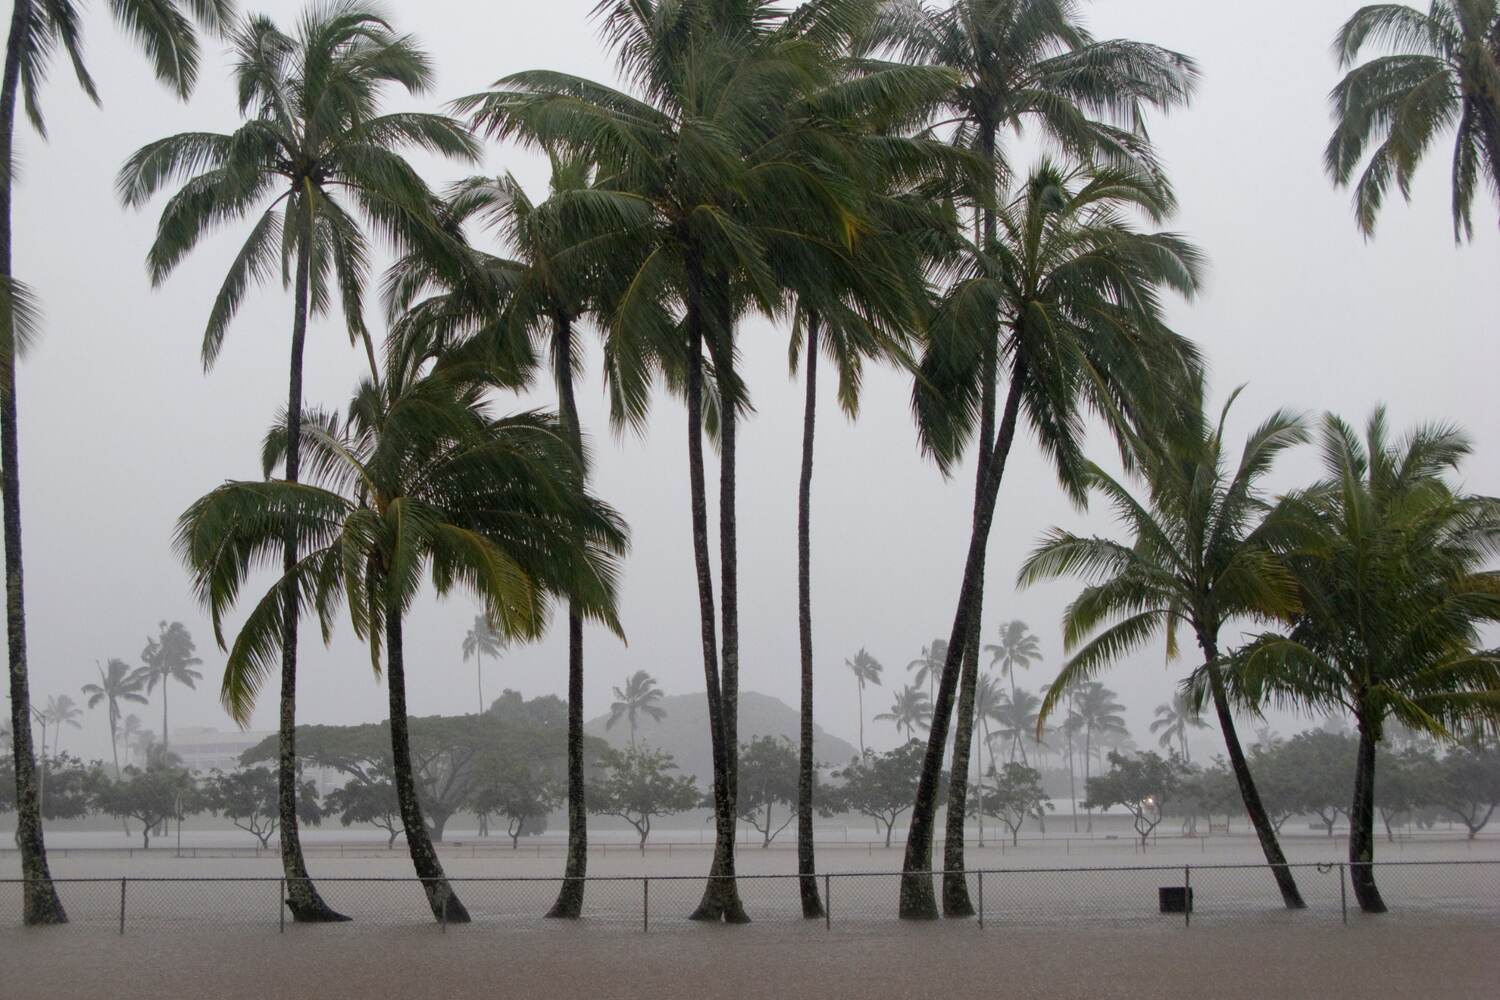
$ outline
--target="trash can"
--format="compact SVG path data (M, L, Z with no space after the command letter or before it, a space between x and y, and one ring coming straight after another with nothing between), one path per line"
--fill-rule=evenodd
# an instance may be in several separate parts
M1193 891L1191 887L1181 886L1165 886L1159 888L1159 911L1164 914L1181 914L1192 910Z

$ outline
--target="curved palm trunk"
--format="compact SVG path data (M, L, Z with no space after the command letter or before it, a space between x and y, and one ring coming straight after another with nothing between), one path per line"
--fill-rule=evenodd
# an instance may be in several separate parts
M703 422L702 403L703 383L702 352L704 343L701 283L701 276L693 274L690 288L687 317L689 330L686 389L691 518L695 569L699 599L700 625L714 772L713 793L716 833L714 854L704 895L690 919L744 921L748 919L739 900L734 880L734 795L727 743L725 692L721 687L712 576L708 549L707 504L702 445Z
M278 722L278 815L281 853L288 894L288 906L296 922L329 922L349 919L326 905L308 875L300 843L297 809L297 779L295 725L298 617L299 607L297 588L290 578L299 557L296 538L289 532L285 540L283 566L287 581L283 588L282 654ZM304 190L305 210L299 214L300 234L295 278L294 319L289 371L285 473L287 482L299 481L303 362L307 323L312 232L312 202Z
M587 817L584 774L584 673L582 616L570 601L568 615L568 729L567 736L568 848L563 883L558 896L547 917L577 919L582 913L587 867ZM563 430L582 472L584 456L572 376L573 348L571 322L560 317L556 326L556 374ZM632 744L635 737L632 718Z
M800 899L805 919L824 916L816 881L813 817L814 752L813 747L813 663L810 582L810 503L814 453L819 320L815 313L809 317L807 337L806 391L798 501L798 613L800 656L800 735L797 814L797 845ZM863 753L862 700L861 694L860 717L861 754ZM767 823L767 845L769 845L769 813Z
M1359 723L1359 740L1352 806L1350 812L1349 859L1351 883L1361 910L1366 913L1378 914L1388 912L1377 885L1372 865L1374 856L1374 791L1376 759L1376 740L1362 717Z
M986 549L1000 484L1015 434L1025 370L1018 361L1011 374L1011 383L981 494L975 508L973 526L958 603L934 707L933 720L912 813L904 858L899 910L904 919L934 919L939 915L930 875L937 792L963 655L968 645L970 622L979 615L978 595L983 582Z
M1275 828L1263 804L1251 773L1230 711L1216 643L1212 638L1200 635L1199 642L1205 657L1214 705L1226 745L1231 766L1250 821L1288 909L1302 909L1306 907L1279 843Z
M410 746L405 691L403 639L401 615L397 608L387 608L385 630L393 770L400 812L411 858L435 918L448 923L467 923L470 919L469 913L453 892L432 844L417 795Z
M16 785L17 827L15 837L20 852L23 887L23 921L29 925L66 923L67 916L51 880L43 836L40 799L32 747L23 584L16 385L15 331L12 311L0 310L8 327L0 331L0 441L0 492L3 496L3 512L12 745ZM8 39L0 95L0 279L8 284L13 275L11 231L15 114L21 54L34 12L33 0L15 0Z

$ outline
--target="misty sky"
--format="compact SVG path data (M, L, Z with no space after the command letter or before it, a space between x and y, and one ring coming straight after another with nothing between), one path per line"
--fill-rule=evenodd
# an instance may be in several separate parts
M259 438L284 397L292 298L275 286L251 294L211 374L198 363L203 322L244 226L205 243L160 290L151 290L143 262L162 202L139 214L120 210L112 190L116 169L138 145L178 130L230 130L238 123L224 54L212 45L196 95L183 105L161 90L97 2L86 13L86 46L106 107L94 110L59 64L44 94L51 141L22 131L15 225L16 273L41 294L47 334L21 367L22 463L33 701L72 694L111 656L133 663L160 618L183 620L197 637L206 677L197 692L172 689L172 723L231 726L215 698L222 659L169 542L178 514L223 479L257 477ZM1273 0L1250 6L1186 0L1103 0L1087 9L1095 35L1160 42L1196 57L1204 77L1193 107L1151 126L1182 203L1173 227L1198 241L1211 259L1206 290L1194 304L1172 303L1171 320L1206 351L1217 397L1246 381L1233 426L1241 434L1275 407L1336 411L1359 423L1378 400L1389 403L1395 426L1446 418L1471 430L1479 447L1466 481L1473 490L1500 494L1495 371L1499 360L1492 297L1500 255L1487 191L1476 206L1477 241L1455 249L1449 220L1447 139L1436 143L1409 208L1397 200L1383 213L1376 242L1359 238L1345 192L1332 190L1319 159L1330 128L1325 95L1338 77L1327 46L1357 0ZM854 739L854 688L842 661L862 645L887 666L887 688L867 695L867 714L883 711L920 646L949 630L969 522L971 470L947 482L919 455L908 407L908 382L893 372L871 372L857 424L832 407L832 379L823 387L813 514L817 718L829 731ZM610 434L595 351L579 398L595 452L596 489L628 518L634 536L621 598L629 647L598 630L588 632L588 714L607 708L610 687L636 668L650 670L669 693L703 689L688 524L684 409L659 396L645 437ZM787 330L757 321L742 329L744 367L756 409L741 434L740 513L743 686L796 701L795 505L803 388L787 377ZM399 28L417 33L439 66L429 109L519 69L552 68L612 80L615 71L587 16L594 0L478 5L460 0L392 4ZM1051 678L1062 653L1058 613L1077 587L1069 581L1017 594L1010 588L1018 563L1048 525L1109 527L1071 508L1029 439L1017 443L1002 492L990 551L984 641L995 642L998 622L1020 616L1041 636L1046 662L1021 679L1029 687ZM476 681L459 648L476 608L461 598L419 603L406 630L412 714L473 712ZM346 624L328 650L305 628L299 689L301 722L345 723L385 718L387 701ZM307 403L342 408L363 366L336 316L313 323L306 358ZM544 642L514 650L485 677L487 698L509 685L530 696L565 690L565 637L556 626ZM1105 681L1122 693L1137 737L1186 664L1166 670L1159 650L1122 665ZM532 155L491 145L482 169L514 172L540 196L546 167ZM109 756L101 709L63 744L88 756ZM1311 450L1284 461L1275 482L1290 487L1316 474ZM421 160L435 187L471 171ZM254 3L289 27L299 2ZM274 725L272 684L253 726ZM868 728L874 744L896 742L887 723ZM500 406L552 405L543 393ZM159 729L159 702L139 711Z

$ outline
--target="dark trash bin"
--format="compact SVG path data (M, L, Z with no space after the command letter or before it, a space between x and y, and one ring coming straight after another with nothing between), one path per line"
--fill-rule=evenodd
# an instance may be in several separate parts
M1177 886L1165 886L1159 888L1159 912L1166 914L1180 914L1188 912L1192 909L1193 891L1191 887Z

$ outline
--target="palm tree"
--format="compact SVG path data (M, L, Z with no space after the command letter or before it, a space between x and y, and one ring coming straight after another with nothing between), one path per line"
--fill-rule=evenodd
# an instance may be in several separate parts
M1300 596L1285 634L1263 634L1238 656L1230 679L1238 697L1252 707L1274 701L1328 713L1349 713L1357 722L1358 752L1350 819L1349 856L1351 880L1362 911L1385 912L1373 869L1376 749L1388 726L1398 723L1452 742L1500 721L1500 653L1480 648L1484 627L1500 621L1500 572L1485 568L1500 551L1500 499L1463 493L1453 480L1472 447L1464 435L1449 426L1423 425L1392 441L1383 408L1374 410L1363 437L1332 414L1324 418L1320 443L1326 480L1287 501L1299 523L1286 552Z
M1117 701L1117 694L1096 681L1086 681L1079 684L1073 700L1073 712L1084 738L1083 758L1084 784L1087 791L1090 778L1091 760L1102 757L1102 738L1129 735L1123 716L1124 705ZM1092 810L1088 809L1087 831L1092 832Z
M938 781L955 695L959 697L955 747L967 746L977 668L985 548L1001 480L1023 413L1073 499L1083 496L1082 418L1089 409L1104 417L1117 437L1123 437L1122 414L1144 414L1171 396L1170 386L1186 381L1198 362L1195 349L1162 323L1160 291L1172 288L1189 297L1198 286L1200 262L1197 250L1179 235L1137 232L1126 213L1139 212L1159 219L1169 206L1152 177L1113 169L1066 169L1044 160L996 216L997 232L949 290L933 322L915 398L923 444L944 465L956 455L977 399L983 440L990 443L985 397L992 357L1005 357L1009 388L987 458L961 594L967 595L956 613L935 699L934 722L912 816L903 871L915 873L929 870ZM944 914L967 915L973 911L962 871L962 835L950 829L945 848ZM914 918L932 918L937 912L930 879L914 874L903 881L902 913ZM948 795L950 822L957 826L966 789L954 784ZM973 654L959 694L959 670L966 645ZM975 330L994 330L1000 316L1000 335L983 339L977 352Z
M54 731L52 746L52 756L57 756L60 752L61 728L65 725L75 729L81 729L80 719L82 715L82 709L75 704L69 695L48 696L46 707L40 713L44 724L50 724ZM45 732L43 741L45 748Z
M1132 457L1149 494L1143 501L1098 466L1088 466L1087 487L1103 495L1134 537L1129 543L1052 529L1021 568L1022 585L1075 573L1092 581L1069 606L1064 619L1065 643L1072 654L1044 702L1043 717L1055 710L1062 693L1102 672L1110 664L1158 635L1165 634L1169 659L1178 656L1178 627L1190 627L1202 656L1214 707L1241 796L1288 909L1305 906L1245 759L1224 685L1219 635L1226 622L1241 616L1283 616L1296 606L1295 587L1282 561L1269 548L1284 519L1269 515L1258 486L1280 452L1308 438L1300 418L1280 410L1252 432L1232 473L1227 465L1223 425L1237 392L1231 395L1215 425L1204 409L1204 388L1200 379L1195 390L1184 390L1180 413L1162 421L1152 438L1136 437Z
M941 673L943 663L947 655L948 647L947 640L935 639L929 644L922 647L920 656L907 664L906 669L912 673L912 684L919 688L924 686L928 688L928 698L931 702L937 675Z
M476 615L472 626L465 635L462 646L463 658L466 663L472 658L476 661L476 679L478 694L478 713L482 715L485 710L482 682L482 660L485 655L497 658L503 653L506 647L503 638L484 615Z
M143 736L149 734L149 730L143 730L140 718L132 713L126 715L122 722L120 731L121 741L125 746L127 751L127 764L133 751L140 745Z
M875 721L892 721L895 725L899 736L902 730L906 730L908 740L913 739L918 728L929 729L932 718L932 710L930 700L920 687L910 684L897 693L889 712L874 715Z
M15 276L12 242L13 171L0 170L0 497L3 501L11 707L18 815L16 835L22 862L24 923L30 924L66 923L66 914L52 887L43 842L30 728L21 532L18 411L16 396L16 359L40 330L40 311L29 287ZM16 106L19 98L35 131L46 137L40 90L47 77L50 58L59 47L65 52L82 91L97 104L100 98L83 56L81 6L71 0L14 0L12 7L0 93L0 164L15 164ZM156 77L185 99L197 78L199 46L194 24L214 34L224 29L234 14L229 0L114 0L108 5L117 24L139 44L152 63Z
M856 678L859 719L859 743L861 760L864 756L866 751L863 726L863 693L867 684L881 687L881 677L884 667L862 647L852 658L846 658L845 665Z
M1208 724L1193 704L1192 699L1182 691L1175 693L1170 703L1158 705L1154 711L1156 717L1150 724L1150 732L1158 737L1158 743L1161 748L1170 751L1174 742L1178 743L1184 763L1191 763L1191 758L1187 735L1188 729L1208 729Z
M1024 128L1032 128L1078 163L1104 163L1147 179L1165 204L1171 199L1143 128L1146 109L1182 105L1189 97L1197 72L1190 59L1159 47L1123 40L1097 41L1086 31L1074 0L962 0L943 7L913 0L884 3L870 43L911 63L944 65L959 73L959 83L941 104L930 129L949 131L954 144L974 151L989 165L984 183L970 195L976 244L983 253L997 238L997 193L1011 186L1012 171L1005 143ZM978 345L968 380L972 396L936 391L940 407L961 398L961 410L979 412L973 528L949 646L935 703L935 716L911 821L904 870L911 873L929 870L937 790L955 696L961 682L944 870L962 871L962 836L967 748L972 727L982 618L983 557L998 483L1013 432L1006 432L997 390L1002 357L1017 363L1021 352L1005 350L997 335L1006 324L1005 310L992 300L972 305L980 325L965 325L963 334L969 346ZM935 918L938 912L929 879L912 874L904 880L900 911L909 918ZM944 914L973 915L962 875L944 879ZM962 450L963 435L940 434L936 452L945 471ZM1026 381L1024 370L1011 371L1012 397Z
M99 683L85 684L81 690L87 698L87 707L91 709L98 707L101 703L107 703L107 719L110 735L115 774L117 778L121 775L118 752L119 734L118 729L121 716L120 702L146 704L149 700L141 693L142 679L134 674L131 667L122 660L111 658L106 668L98 667Z
M291 535L303 553L288 579L276 583L250 613L229 651L224 687L226 707L236 719L245 719L260 685L273 672L287 584L319 614L325 637L346 594L355 633L370 645L373 668L379 673L382 649L389 697L393 771L409 852L435 918L451 922L468 920L432 846L417 796L407 717L403 627L407 611L427 576L440 596L462 587L481 600L486 618L508 637L534 638L543 632L553 596L566 596L615 630L613 556L625 546L624 530L613 511L585 494L580 468L555 419L534 413L496 420L486 410L487 372L443 370L424 375L397 346L380 385L366 380L351 405L347 422L315 410L304 414L310 482L230 482L197 501L179 522L178 546L218 627L247 573ZM267 477L285 457L291 421L282 421L268 436L263 458Z
M582 467L588 468L574 385L581 366L580 324L609 297L609 279L640 243L638 230L649 218L644 200L596 186L596 165L585 158L549 153L551 173L549 198L536 205L514 177L473 177L452 187L444 204L449 226L461 226L474 219L494 231L513 259L474 251L473 266L464 270L456 284L424 254L415 254L399 263L387 285L394 287L393 305L406 311L402 335L421 339L440 357L482 351L516 365L519 375L535 366L535 354L546 354L558 395L560 419ZM582 614L569 612L568 854L562 888L549 916L574 919L581 915L587 863L587 809L584 778L584 679ZM615 426L644 419L649 372L633 352L606 340L606 375ZM416 293L430 290L437 293L412 306Z
M1042 702L1039 696L1024 689L1017 689L1014 694L1008 695L1002 693L993 713L998 725L996 735L1010 744L1010 760L1015 761L1018 755L1023 764L1030 765L1025 749L1025 740L1029 738L1036 739L1038 734L1039 712Z
M629 722L632 746L636 743L638 720L639 715L645 715L660 723L667 712L656 703L663 697L663 693L656 685L655 679L646 671L638 670L627 678L625 686L611 688L614 697L606 723L606 729L610 729L623 717Z
M988 749L990 758L990 771L996 771L996 760L993 745L990 723L1002 723L1002 708L1006 704L1004 693L992 676L984 675L978 679L975 695L975 715L977 726L976 734L982 737L982 744Z
M197 681L202 679L202 673L191 668L203 662L194 655L195 647L188 630L179 622L168 623L164 620L159 622L159 635L155 638L149 638L141 654L142 664L133 671L130 678L139 686L143 686L149 696L160 683L162 691L163 713L162 741L164 746L169 746L168 708L168 682L175 681L193 690Z
M737 422L748 401L736 368L736 329L740 317L752 311L774 314L783 306L784 264L797 258L798 249L853 238L858 213L853 190L827 181L825 166L804 144L784 142L784 123L803 112L799 102L829 81L837 66L838 19L848 11L845 3L788 7L765 0L725 3L714 0L605 0L598 7L602 28L638 97L588 80L549 71L523 72L500 80L492 90L457 102L488 134L545 149L565 149L598 165L610 188L638 196L649 206L650 221L616 286L622 291L603 318L613 340L653 357L686 398L691 522L714 772L715 856L695 919L747 921L734 876L737 785L739 663L737 510ZM715 614L701 436L706 426L718 434L720 606ZM705 407L705 351L712 380Z
M226 221L260 212L218 292L205 329L201 359L210 368L249 285L279 274L294 292L287 411L290 437L284 474L289 483L299 479L304 344L309 315L326 313L336 294L352 339L362 339L375 377L375 352L362 317L362 298L369 257L367 225L402 247L448 245L436 235L428 188L396 150L410 146L463 160L475 156L475 141L461 125L445 116L411 112L378 114L381 97L390 84L420 96L432 82L432 66L410 36L396 34L375 10L347 0L331 0L308 9L290 35L262 15L247 20L234 32L235 76L244 124L232 134L184 133L146 145L128 160L116 184L123 202L138 208L175 179L184 183L164 209L148 260L153 283L159 285L210 230ZM298 921L338 920L309 880L299 838L295 742L296 641L299 611L288 582L282 621L278 772L278 818L290 909ZM283 576L291 580L300 556L289 538L283 554Z
M1039 641L1024 622L1017 619L1000 624L1000 644L987 644L983 650L991 655L991 665L999 667L1003 675L1010 680L1011 694L1013 701L1016 694L1015 671L1026 669L1041 656Z
M1409 201L1413 174L1436 136L1451 129L1456 133L1452 166L1452 215L1456 242L1473 238L1472 203L1482 178L1500 201L1500 19L1500 5L1494 0L1432 0L1426 13L1400 3L1363 6L1340 28L1333 47L1341 69L1349 70L1330 95L1336 127L1324 154L1326 170L1339 187L1353 183L1355 219L1366 238L1374 234L1376 217L1392 182ZM1385 48L1390 54L1359 62L1368 44Z

